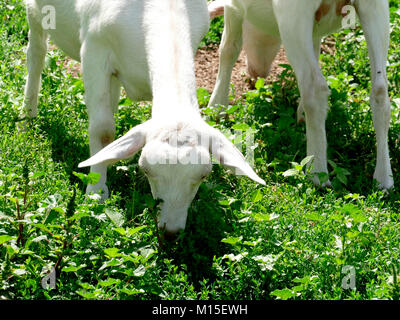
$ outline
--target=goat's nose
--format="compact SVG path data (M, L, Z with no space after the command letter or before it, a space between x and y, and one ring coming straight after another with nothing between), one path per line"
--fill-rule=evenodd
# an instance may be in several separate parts
M163 234L164 239L169 242L173 242L177 240L178 236L178 232L173 232L166 230L165 231Z

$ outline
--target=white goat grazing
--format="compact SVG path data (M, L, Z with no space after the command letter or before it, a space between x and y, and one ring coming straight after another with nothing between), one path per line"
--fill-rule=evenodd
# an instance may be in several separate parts
M343 19L342 15L348 9L345 5L353 5L360 19L368 45L371 67L372 88L370 100L377 139L377 161L374 176L382 188L390 189L393 185L393 181L387 140L390 121L390 104L388 93L386 66L390 32L388 0L231 0L229 1L215 1L209 8L211 17L220 15L221 7L225 5L225 26L220 49L220 63L216 85L210 101L211 106L218 104L227 105L230 79L233 66L243 46L247 55L247 65L249 74L253 77L266 77L282 42L285 48L287 56L296 74L301 97L298 113L298 120L306 120L307 144L307 155L314 155L313 172L327 172L325 120L329 108L328 101L330 91L318 64L320 53L320 44L322 37L340 28ZM315 174L313 179L316 184L321 183Z
M107 164L130 157L143 148L139 164L148 178L153 196L162 199L159 227L172 234L185 227L188 208L202 181L211 171L210 153L224 165L260 183L266 184L252 169L238 150L224 135L204 122L201 117L197 101L194 68L194 54L198 44L209 28L209 16L206 0L61 0L26 0L28 17L30 27L28 53L28 76L25 105L28 115L36 116L40 78L46 53L47 35L63 50L74 59L81 61L85 86L85 94L89 117L89 135L91 158L81 163L80 167L91 166L91 171L102 174L98 184L88 186L87 192L103 192L103 197L109 196L106 184ZM153 100L152 119L134 128L114 142L115 128L113 113L117 108L122 85L131 99ZM56 13L56 29L44 30L41 23L43 16L42 10L43 6L53 6Z

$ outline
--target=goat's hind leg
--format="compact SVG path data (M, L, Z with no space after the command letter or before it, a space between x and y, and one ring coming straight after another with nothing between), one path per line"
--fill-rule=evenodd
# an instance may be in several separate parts
M243 13L237 8L229 6L225 6L224 29L220 47L219 68L215 87L209 102L209 106L214 106L218 104L227 106L229 103L229 86L234 65L237 60L242 48L242 33Z
M37 116L38 110L38 97L40 88L41 76L44 67L47 50L47 34L40 24L32 16L28 11L28 18L30 30L29 31L29 41L27 51L27 69L28 73L25 90L24 106L26 115L31 118Z
M307 147L307 156L314 156L312 164L313 168L312 173L328 173L327 168L327 159L326 152L327 146L325 126L325 121L329 107L328 103L328 99L330 92L327 84L320 69L314 46L316 41L313 38L313 32L315 12L318 8L315 2L302 2L279 0L274 0L274 10L277 18L282 41L286 50L286 53L296 75L301 96L301 105L304 110L306 123ZM321 184L318 175L314 174L312 179L315 184ZM328 180L324 185L330 184Z
M372 87L370 100L373 116L373 121L376 133L377 147L377 162L374 177L378 182L380 188L389 189L394 185L389 155L388 138L388 132L390 124L390 102L388 94L388 89L386 67L389 44L390 30L390 26L388 2L385 0L363 0L356 2L356 7L364 32L367 41L371 67L371 71Z

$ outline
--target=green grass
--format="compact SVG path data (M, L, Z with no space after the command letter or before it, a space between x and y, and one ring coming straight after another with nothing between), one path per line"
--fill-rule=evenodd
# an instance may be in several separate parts
M335 34L338 52L336 56L323 55L321 63L332 90L327 128L332 189L319 190L310 183L307 171L301 162L305 157L305 127L296 124L295 113L299 96L291 68L287 65L280 79L270 85L259 79L256 89L245 94L228 112L228 117L219 120L216 111L205 108L209 94L199 91L203 114L209 123L220 129L252 129L256 137L255 162L257 172L268 182L264 188L244 178L235 177L216 164L211 175L201 186L189 211L187 227L176 244L160 246L154 220L157 208L146 179L137 168L137 158L117 164L109 169L109 185L113 195L106 203L100 204L84 195L84 181L92 177L76 175L78 163L88 157L87 115L83 99L83 82L75 79L57 62L66 58L60 51L49 52L43 76L39 115L23 133L17 131L17 120L22 113L27 39L27 26L23 5L18 0L7 0L0 2L0 299L321 299L399 299L400 293L398 274L400 269L400 225L398 184L400 180L400 9L397 1L391 1L392 38L388 66L390 94L392 101L392 117L389 141L396 188L387 193L378 190L372 179L375 163L375 138L368 101L370 82L366 45L360 29ZM117 118L117 136L150 117L151 105L140 106L123 96ZM219 43L222 21L221 17L213 25L202 45ZM56 266L56 289L42 289L41 280ZM350 283L345 266L351 266L355 272L355 289L347 289L342 285Z

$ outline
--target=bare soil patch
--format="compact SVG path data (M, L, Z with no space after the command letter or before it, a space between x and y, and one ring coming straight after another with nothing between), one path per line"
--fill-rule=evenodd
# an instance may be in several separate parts
M214 88L217 76L219 63L219 56L218 47L214 46L215 47L200 48L197 52L195 59L195 67L197 86L199 88L204 88L211 93ZM246 60L244 51L242 51L235 65L232 73L231 82L234 86L236 99L246 92L253 89L254 79L250 79L247 73ZM271 68L267 81L275 81L284 68L279 65L284 64L289 64L283 48L281 48Z

